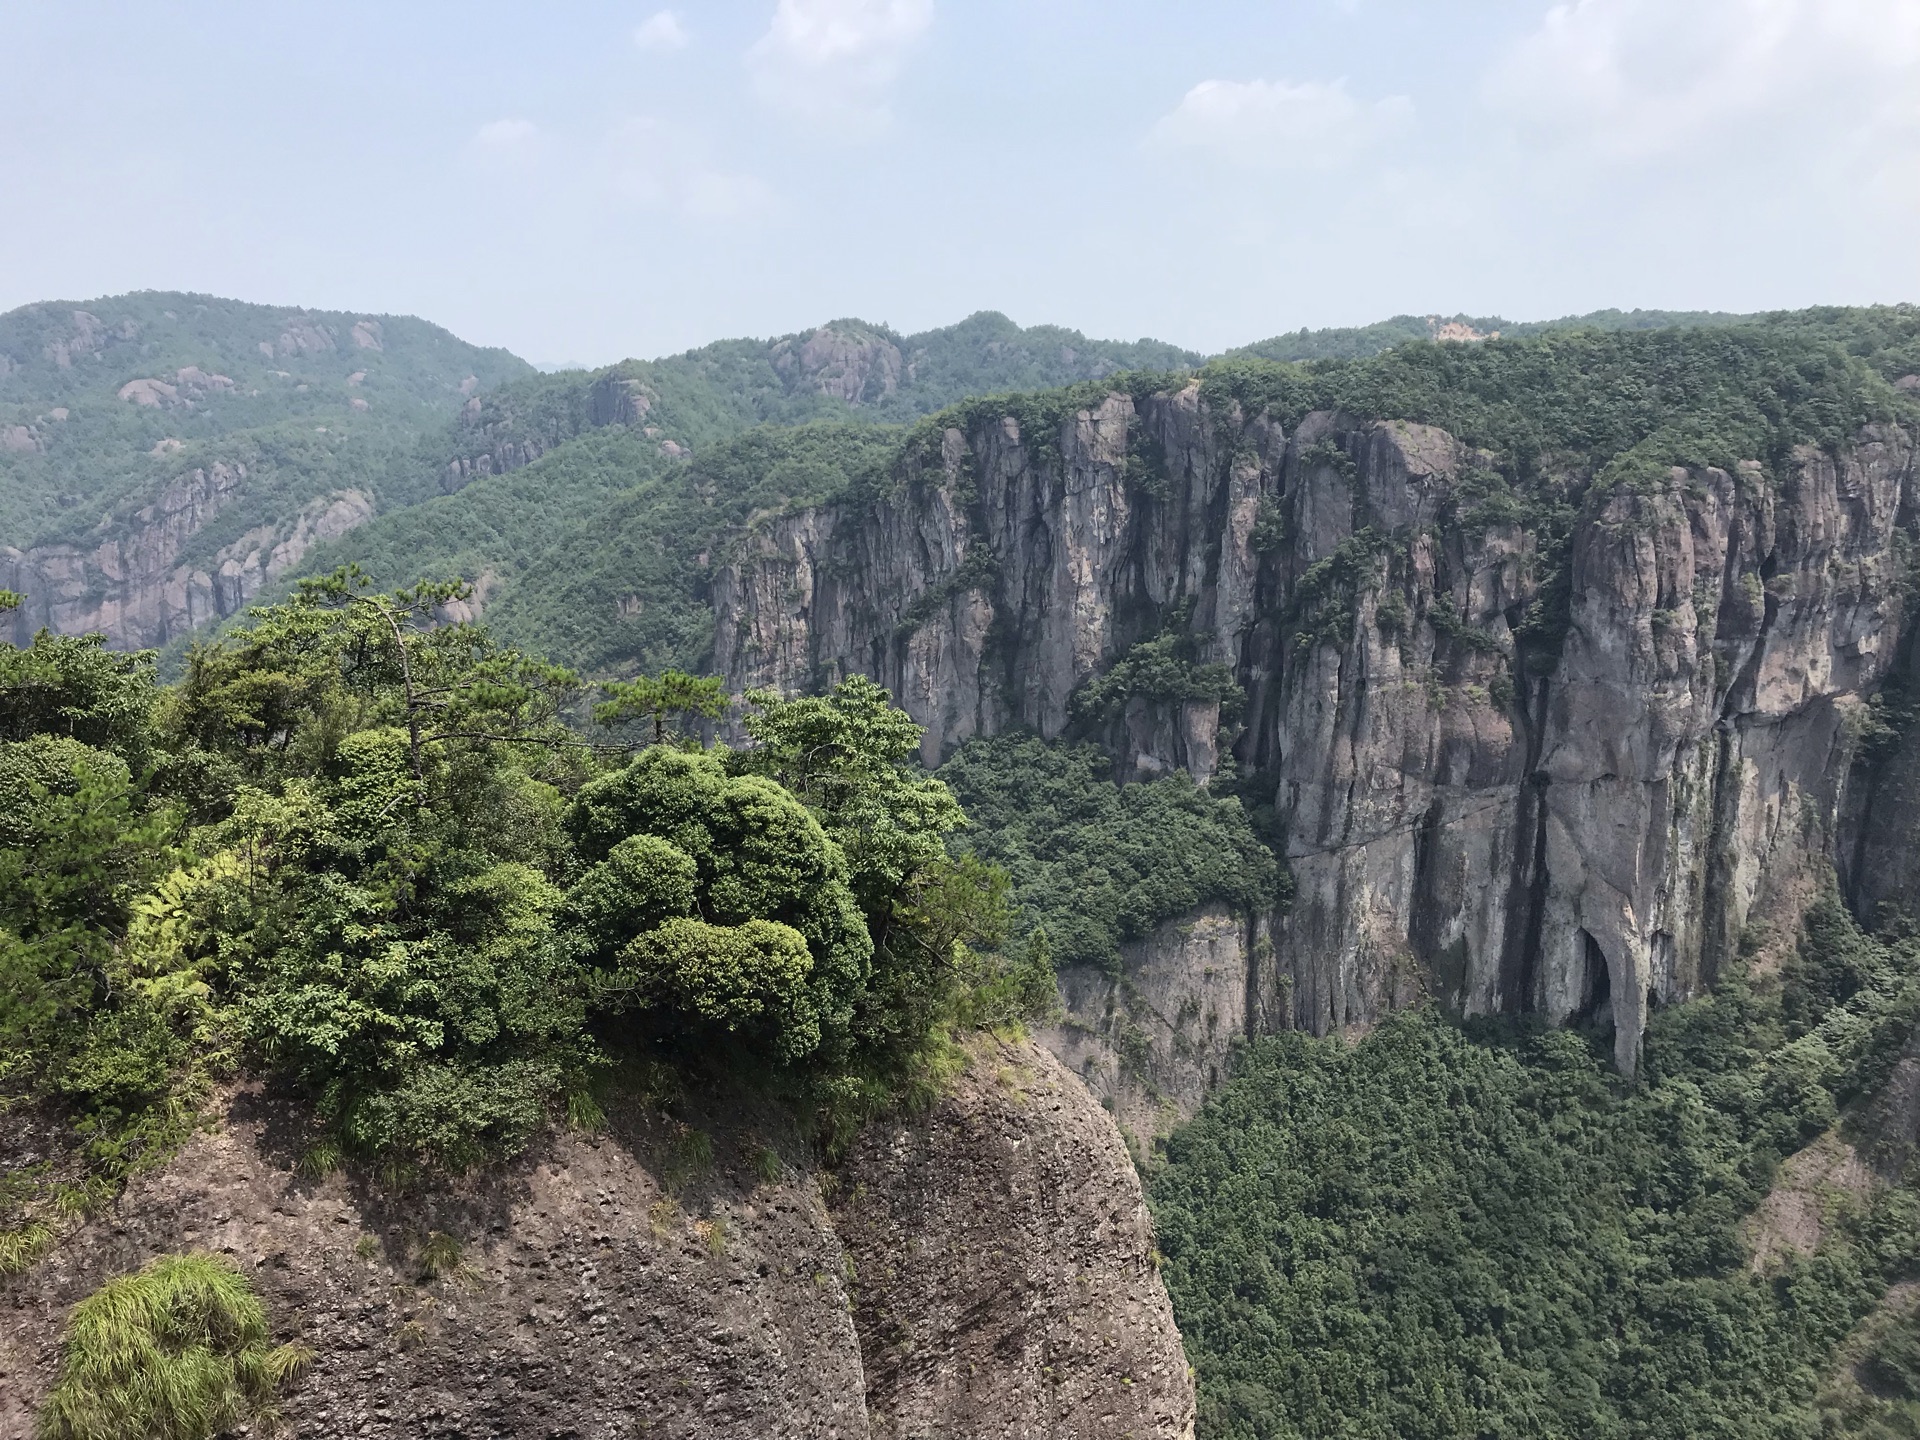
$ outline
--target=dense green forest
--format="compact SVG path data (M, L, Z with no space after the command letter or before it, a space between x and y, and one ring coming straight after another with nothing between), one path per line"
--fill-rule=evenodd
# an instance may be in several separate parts
M971 741L938 770L974 823L954 838L955 848L1005 869L1019 902L1018 926L1024 933L1043 932L1057 965L1090 964L1116 972L1122 942L1142 938L1157 925L1215 901L1247 913L1274 904L1284 888L1278 860L1256 835L1240 802L1203 792L1185 772L1122 787L1112 779L1112 758L1094 744L1050 744L1028 734Z
M869 1112L936 1070L953 1028L1012 1021L1051 1002L1052 970L1010 938L1005 878L944 844L965 817L947 787L913 764L920 731L872 683L854 679L821 699L751 698L750 747L736 751L674 739L679 716L710 709L717 687L690 679L612 690L591 738L560 723L584 688L569 672L500 645L481 627L435 620L460 586L380 593L346 570L315 582L189 658L177 686L157 686L151 655L115 656L93 639L49 635L0 656L0 1105L66 1136L59 1154L8 1170L0 1192L0 1264L17 1269L185 1136L212 1082L242 1066L310 1106L309 1163L325 1168L353 1156L397 1178L511 1154L551 1117L592 1118L601 1078L640 1061L722 1075L784 1099L829 1149Z
M1222 1437L1710 1437L1913 1434L1920 1418L1915 1321L1909 1306L1874 1319L1847 1352L1857 1366L1828 1381L1835 1351L1896 1283L1920 1275L1920 1198L1906 1186L1803 1178L1827 1235L1810 1255L1785 1245L1754 1262L1755 1208L1781 1176L1781 1159L1817 1138L1881 1083L1920 1016L1920 943L1864 936L1831 897L1816 906L1785 975L1728 977L1713 996L1659 1013L1648 1036L1644 1082L1623 1086L1586 1036L1451 1023L1430 1011L1398 1015L1356 1044L1292 1034L1252 1043L1196 1123L1174 1137L1151 1184L1169 1285L1200 1383L1204 1434ZM1877 1156L1897 1173L1904 1151ZM1845 1130L1872 1154L1876 1137Z

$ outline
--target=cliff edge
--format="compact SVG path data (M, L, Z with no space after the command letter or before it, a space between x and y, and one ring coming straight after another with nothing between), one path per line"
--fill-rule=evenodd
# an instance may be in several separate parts
M1192 1392L1135 1174L1104 1112L1035 1045L986 1043L928 1116L874 1126L836 1173L812 1171L775 1118L695 1103L618 1115L602 1133L560 1132L509 1167L450 1187L396 1197L348 1172L309 1176L295 1164L286 1114L245 1091L167 1166L132 1182L112 1212L91 1222L38 1267L0 1288L0 1436L24 1439L54 1373L65 1310L103 1282L160 1254L199 1249L228 1255L249 1273L279 1337L311 1346L315 1363L284 1404L288 1435L394 1437L647 1437L1182 1436L1191 1431ZM877 1317L912 1316L911 1363Z

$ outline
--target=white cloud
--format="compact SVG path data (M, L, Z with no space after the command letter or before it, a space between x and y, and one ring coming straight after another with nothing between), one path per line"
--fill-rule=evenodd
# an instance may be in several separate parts
M1366 103L1348 94L1344 83L1206 80L1190 89L1176 107L1156 122L1148 136L1148 147L1165 152L1197 151L1238 167L1272 170L1328 169L1338 167L1391 133L1411 116L1412 104L1402 96Z
M635 29L632 39L639 48L646 51L664 51L684 48L689 42L689 35L673 10L663 10L654 14Z
M1574 0L1557 5L1499 60L1488 83L1487 97L1526 137L1575 146L1599 159L1617 162L1698 158L1717 147L1743 148L1817 133L1849 148L1876 138L1911 137L1920 113L1920 5L1908 0Z
M773 209L777 198L769 185L752 174L725 170L710 163L698 139L647 116L624 121L608 136L608 162L604 169L620 199L642 208L667 212L687 219L715 224L753 219Z
M538 164L544 150L542 133L535 124L522 118L509 117L492 121L479 127L468 142L463 162L485 171L528 172Z
M498 153L507 153L525 149L537 136L537 128L532 122L516 118L507 118L490 122L480 127L473 138L473 143L481 149Z
M779 0L768 31L749 51L748 63L762 100L848 135L870 134L885 128L890 120L889 98L906 59L931 27L934 14L933 0Z

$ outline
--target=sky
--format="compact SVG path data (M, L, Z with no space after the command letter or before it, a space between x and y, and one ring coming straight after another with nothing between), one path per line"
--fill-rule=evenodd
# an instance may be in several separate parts
M1533 319L1609 307L1737 310L1920 300L1920 0L681 0L677 3L330 0L3 0L0 20L0 307L148 288L192 290L270 303L419 315L536 361L600 363L857 316L911 333L988 309L1120 340L1151 336L1210 352L1285 331L1435 312Z

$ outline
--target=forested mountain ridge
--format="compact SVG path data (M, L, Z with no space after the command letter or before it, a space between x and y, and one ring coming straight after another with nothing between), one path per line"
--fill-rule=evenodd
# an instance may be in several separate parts
M474 406L460 429L464 449L440 480L461 494L380 520L314 555L311 569L354 559L393 583L416 574L462 575L481 580L493 619L516 641L596 673L710 665L712 589L729 529L747 519L819 500L884 464L883 450L907 438L790 428L794 420L902 418L942 397L993 394L1003 374L1163 373L1170 346L1105 346L1038 328L1022 332L999 316L978 316L949 330L895 342L856 322L837 322L799 343L728 342L648 366L632 362L587 376L559 376L505 389L494 403ZM1764 329L1859 351L1889 381L1920 371L1910 311L1895 307L1877 311L1833 309L1765 317ZM1645 331L1657 321L1723 321L1738 317L1605 314L1521 328L1548 334L1582 328ZM943 387L906 394L901 378L910 359L916 376L944 373ZM1398 335L1392 323L1365 333L1361 354L1376 354ZM762 422L773 428L745 437L741 427ZM1183 371L1198 357L1171 352Z
M160 645L234 612L315 543L360 524L395 494L395 478L419 466L422 437L443 427L470 395L533 371L508 353L469 345L440 328L412 318L251 305L206 296L147 292L72 305L38 304L0 316L0 583L27 597L12 626L23 640L42 624L70 634L100 629L123 649Z
M277 309L193 296L145 294L71 305L28 306L0 322L0 566L27 602L13 623L22 640L43 623L69 634L101 629L120 648L177 644L298 570L308 551L388 514L396 521L304 568L328 567L338 552L398 581L461 572L482 580L482 599L525 558L539 553L611 492L634 488L670 462L753 425L848 416L883 422L911 418L969 394L1066 383L1128 368L1187 365L1200 357L1157 342L1103 343L1057 327L1022 328L990 312L913 337L851 319L781 339L725 341L666 359L542 376L504 352L477 350L418 320ZM397 513L524 466L571 439L618 426L614 451L551 466L553 484L499 486L408 520Z
M145 292L79 303L38 303L0 316L0 539L16 547L78 538L127 497L140 494L206 448L250 431L296 423L348 434L415 431L445 421L473 394L534 372L507 352L468 345L437 326L413 318L266 306L173 292Z
M1781 331L1819 335L1881 357L1890 378L1920 369L1920 358L1899 319L1911 306L1829 307L1750 314L1711 311L1605 310L1541 321L1513 322L1497 317L1459 315L1398 316L1368 326L1295 331L1224 352L1226 358L1256 358L1283 361L1366 358L1401 344L1425 340L1471 342L1493 338L1520 339L1578 330L1613 332L1761 326Z

